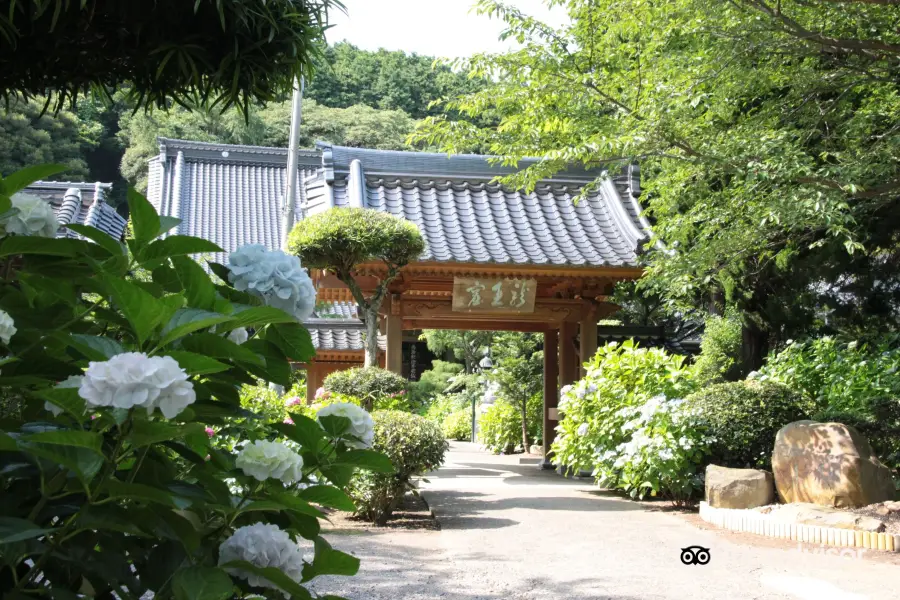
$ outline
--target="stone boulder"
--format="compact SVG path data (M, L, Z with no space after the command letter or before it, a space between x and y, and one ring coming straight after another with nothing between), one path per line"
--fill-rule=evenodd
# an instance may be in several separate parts
M738 469L709 465L706 470L705 483L706 499L710 506L723 508L738 509L747 509L771 504L774 500L773 478L771 473L764 471L752 469Z
M876 518L860 515L849 511L812 504L799 503L795 504L778 505L765 512L779 522L801 524L843 529L874 532L882 532L886 529L884 522Z
M772 460L773 474L778 495L784 503L807 503L835 507L859 507L894 499L896 493L890 470L878 460L867 440L853 428L839 423L820 423L812 421L798 421L785 426L777 433Z

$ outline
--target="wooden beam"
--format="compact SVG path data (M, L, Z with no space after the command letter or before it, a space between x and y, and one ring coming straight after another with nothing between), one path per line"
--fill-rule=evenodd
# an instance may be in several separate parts
M587 313L580 323L579 339L580 367L580 376L583 377L587 374L584 364L590 361L596 352L597 348L597 312L593 310L593 306L588 306L586 312Z
M544 351L543 358L544 368L543 391L543 453L544 457L542 467L547 468L552 468L552 462L550 456L550 447L555 437L555 428L557 424L558 390L557 382L558 378L557 370L558 364L558 334L556 330L544 332Z
M390 295L385 320L385 325L387 341L387 349L386 364L388 370L402 376L402 348L403 326L403 318L401 312L402 309L399 295Z
M560 326L559 341L559 383L560 389L567 385L571 385L577 381L579 372L578 357L575 345L575 324L566 322Z

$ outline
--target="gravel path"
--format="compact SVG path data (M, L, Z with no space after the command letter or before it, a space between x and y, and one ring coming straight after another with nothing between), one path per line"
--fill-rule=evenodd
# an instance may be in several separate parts
M566 600L570 599L665 600L728 599L875 600L895 598L900 579L900 561L894 556L838 557L798 551L796 544L713 530L694 517L658 511L602 493L583 482L568 480L530 465L518 465L517 457L496 457L477 450L471 444L454 443L446 464L423 485L425 498L441 522L442 531L332 533L327 536L334 546L362 558L362 571L355 578L326 578L316 583L316 592L337 594L353 600ZM710 549L711 560L706 566L681 564L680 549L697 544Z

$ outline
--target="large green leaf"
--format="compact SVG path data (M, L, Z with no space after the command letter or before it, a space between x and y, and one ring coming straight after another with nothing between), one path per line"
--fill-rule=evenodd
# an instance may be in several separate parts
M193 566L182 569L175 573L172 582L172 589L176 600L226 600L232 597L233 587L231 577L221 568Z
M158 217L160 221L160 226L157 235L158 236L162 235L181 224L183 220L170 216L162 215Z
M350 450L340 454L337 459L336 463L355 466L367 470L375 472L390 473L395 472L395 467L387 456L381 453L371 450Z
M262 356L266 362L265 368L259 368L248 364L244 365L247 370L262 379L283 386L287 389L291 387L291 379L292 369L290 363L277 346L265 340L253 339L245 343L244 347Z
M128 437L129 442L136 448L179 438L183 432L182 427L163 421L152 421L140 419L135 419Z
M316 351L309 332L298 323L284 323L276 325L271 325L266 328L265 339L277 345L288 358L298 362L307 362L315 357Z
M103 231L92 226L76 224L67 224L66 228L79 234L93 241L98 245L114 256L122 256L125 252L125 246L120 242L113 238Z
M290 493L280 492L274 492L270 494L271 500L279 504L283 510L289 510L297 513L320 518L325 517L324 513L311 505L308 501L302 499Z
M60 465L69 469L85 484L97 474L104 463L104 459L100 456L94 450L75 446L37 443L20 440L17 445L24 452Z
M229 329L234 329L238 327L247 327L258 328L268 324L287 323L296 323L296 319L287 313L277 308L263 306L261 307L248 307L241 310L233 315L234 319L228 326Z
M41 398L58 407L62 408L69 413L76 417L80 421L85 414L86 403L79 395L77 388L52 388L40 391L37 395Z
M109 359L126 351L118 341L107 337L78 334L73 334L69 335L70 341L70 345L80 351L91 360L102 361Z
M254 352L219 335L208 333L198 333L182 340L183 347L190 351L200 353L218 359L227 359L242 362L246 362L260 366L265 366L265 360Z
M114 479L110 479L103 486L104 491L112 498L126 498L151 503L159 504L170 507L175 507L176 505L170 492L147 485L135 483L130 483Z
M9 256L26 254L65 257L71 257L75 256L79 247L76 240L63 238L48 238L28 236L6 236L0 243L0 258Z
M252 573L266 579L290 595L292 599L303 600L312 600L311 594L305 588L295 581L291 579L280 570L273 567L262 568L246 561L231 561L221 566L228 568L233 568L238 569Z
M154 241L146 248L142 254L143 260L150 260L195 254L208 253L219 253L225 251L214 243L204 239L196 237L179 235L172 235L163 239Z
M304 581L323 575L337 575L352 576L357 574L360 564L359 559L341 551L333 549L329 543L323 538L319 537L315 541L315 557L313 563L304 569Z
M171 260L180 283L184 290L189 306L206 310L214 310L216 302L216 289L208 275L198 263L188 257L182 256L175 256ZM174 238L168 238L161 241L167 241Z
M103 438L100 433L80 430L56 430L54 431L46 431L23 436L20 440L31 443L48 444L88 449L96 453L102 457L102 448Z
M50 177L65 171L70 167L59 164L42 164L23 168L7 176L0 179L0 193L8 195L12 195L24 189L33 183Z
M125 280L113 276L105 275L104 281L108 287L115 303L125 316L141 344L145 341L159 323L164 311L164 306L155 298L139 286Z
M344 511L351 512L356 510L356 506L350 497L344 492L336 487L324 485L317 485L306 488L299 493L300 498L310 502Z
M228 370L230 366L214 359L203 355L185 351L169 351L165 354L175 359L186 372L191 375L201 375L221 372Z
M161 225L159 216L150 202L141 194L137 190L130 188L127 195L127 199L129 210L134 232L134 238L139 246L148 243L159 235Z
M164 346L190 333L224 323L230 324L233 318L227 315L191 308L179 309L162 330L163 336L159 346Z
M299 413L291 413L291 418L294 424L284 423L275 423L272 426L305 449L315 451L318 447L319 442L323 439L324 434L322 429L316 421L306 416Z
M15 439L4 432L0 431L0 451L18 451L18 447Z
M0 518L0 544L7 544L41 537L54 530L43 528L27 520L13 517L4 516Z

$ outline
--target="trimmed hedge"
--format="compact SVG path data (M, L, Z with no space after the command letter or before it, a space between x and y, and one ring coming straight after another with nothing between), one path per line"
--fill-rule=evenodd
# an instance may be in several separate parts
M401 411L377 411L372 414L374 422L374 436L373 449L388 455L396 470L394 474L359 472L351 482L348 492L357 507L357 515L382 526L402 500L407 491L414 490L413 479L439 467L443 462L448 445L438 425L421 416Z
M345 370L333 372L326 377L323 386L326 391L336 394L359 398L364 406L371 408L379 399L393 396L398 397L407 393L409 383L405 378L390 371L376 367L357 367Z
M788 423L808 418L808 411L801 396L786 386L768 381L747 380L712 385L687 397L686 402L690 408L696 411L703 425L714 440L710 445L711 462L718 465L737 468L768 467L771 463L771 457L777 432Z

